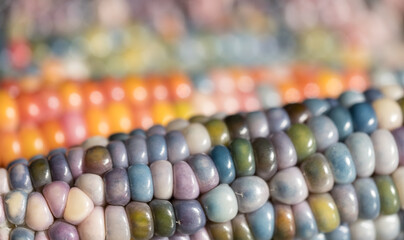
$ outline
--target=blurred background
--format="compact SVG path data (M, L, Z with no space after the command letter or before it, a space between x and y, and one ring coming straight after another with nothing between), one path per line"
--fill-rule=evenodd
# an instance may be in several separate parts
M1 0L0 5L0 21L1 25L0 42L0 70L3 76L16 77L23 75L37 75L44 68L59 65L65 77L77 79L89 77L122 76L135 73L160 72L171 70L183 70L189 72L200 72L213 67L226 66L252 66L293 62L300 60L324 64L337 68L346 66L365 67L382 64L398 68L403 64L403 21L404 2L399 0L338 0L251 0L109 0Z

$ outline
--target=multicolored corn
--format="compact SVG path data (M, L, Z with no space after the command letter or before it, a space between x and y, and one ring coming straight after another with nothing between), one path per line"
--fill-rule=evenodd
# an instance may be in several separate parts
M0 239L7 239L195 239L311 239L315 238L338 239L396 239L400 233L404 204L404 150L403 101L392 98L394 91L382 91L370 89L363 93L346 91L336 99L311 99L267 110L229 115L197 116L189 120L177 119L164 126L156 124L146 131L139 128L129 133L117 133L108 137L91 137L76 147L54 149L47 156L37 155L28 160L19 158L0 170Z

